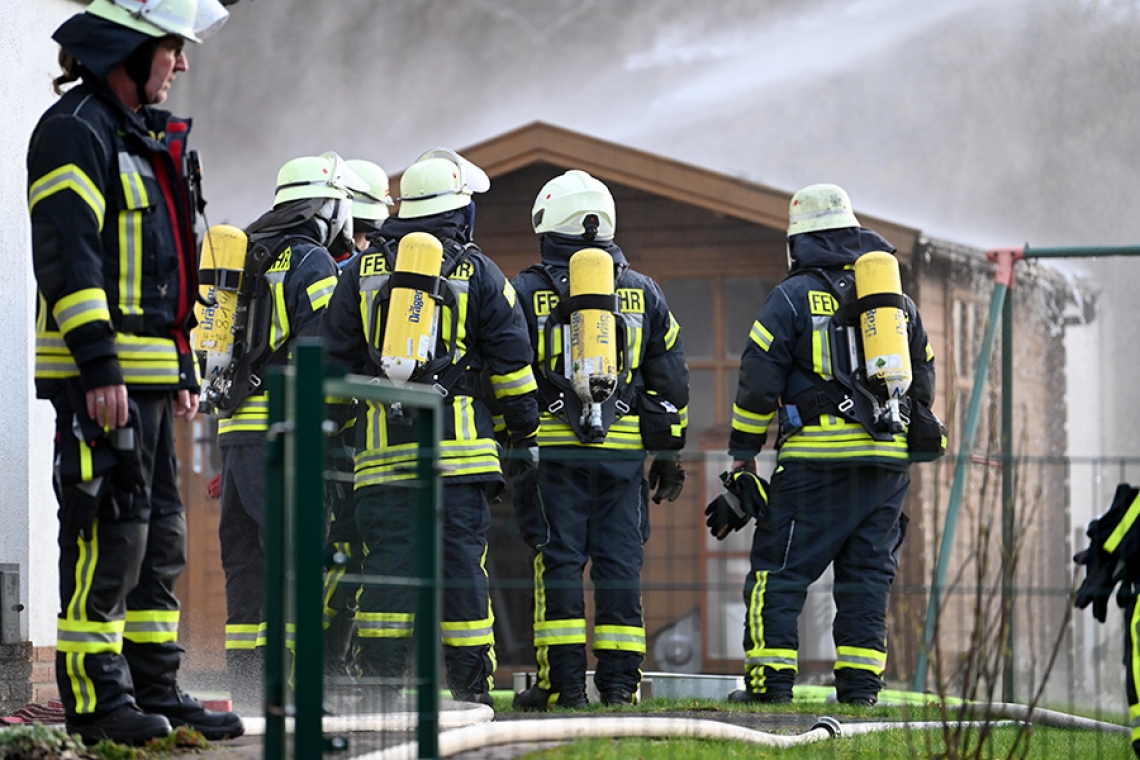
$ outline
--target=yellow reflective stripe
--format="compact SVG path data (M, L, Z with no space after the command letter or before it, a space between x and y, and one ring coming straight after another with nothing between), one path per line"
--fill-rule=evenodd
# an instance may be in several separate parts
M768 331L758 320L754 322L750 332L750 339L765 352L769 351L773 338L772 332Z
M639 417L635 415L626 415L612 424L603 442L587 444L580 441L570 424L544 411L540 418L540 427L538 433L538 442L540 446L576 446L588 448L599 448L619 450L641 450L645 447L642 442L639 425Z
M333 275L317 281L308 286L306 291L309 298L311 307L314 312L318 311L327 305L335 288L337 277Z
M745 433L758 435L765 434L775 416L775 411L767 413L752 412L734 403L733 408L732 429Z
M63 335L85 324L97 321L110 321L110 314L105 291L101 288L85 288L70 294L58 300L52 309L52 314Z
M127 610L124 633L124 639L137 643L159 643L176 642L178 637L179 622L180 614L179 610Z
M593 649L617 651L626 651L645 654L646 650L646 639L644 627L595 625Z
M862 426L831 415L824 415L820 420L820 425L808 425L799 433L790 437L783 445L779 454L779 459L826 459L847 460L856 459L909 461L905 435L896 435L894 441L875 441Z
M414 613L399 613L365 612L357 612L357 635L362 638L411 638L414 628Z
M285 290L283 282L270 282L269 285L273 301L272 318L269 339L269 344L272 349L277 349L287 341L290 335L290 330L285 297Z
M833 376L832 365L832 355L828 328L830 321L830 317L816 317L812 319L817 324L812 333L812 366L814 373L827 380Z
M748 651L746 655L746 665L752 668L762 668L766 667L775 670L787 670L798 671L798 654L797 650L757 647Z
M79 440L77 444L79 448L80 462L81 482L87 483L93 479L93 459L90 447L85 441Z
M1128 638L1131 650L1129 653L1129 666L1131 670L1132 682L1134 686L1140 683L1140 635L1140 602L1134 605L1133 613L1129 622L1129 634Z
M558 620L536 623L534 629L534 642L536 646L573 645L586 643L586 621L582 619L573 619L569 620Z
M1131 740L1134 742L1140 740L1140 705L1130 705L1129 710L1131 733ZM1132 657L1134 663L1136 660L1136 654L1133 650ZM1134 679L1133 683L1137 683Z
M127 384L176 385L180 382L180 369L177 349L172 339L135 336L120 332L114 337L121 371ZM36 379L56 379L78 376L78 370L67 346L59 332L39 332L36 337Z
M494 644L493 621L490 617L482 620L472 621L445 621L441 623L442 637L442 643L447 646L482 646Z
M496 397L501 398L513 397L537 390L537 384L531 368L529 365L514 372L501 375L491 375L491 384Z
M143 220L141 211L133 210L120 211L118 222L119 246L119 305L124 314L142 314L141 299L142 283Z
M268 411L269 403L267 392L247 397L229 417L219 419L218 424L219 435L235 432L263 431L268 429Z
M1117 549L1125 536L1132 528L1138 516L1140 516L1140 494L1138 494L1128 508L1124 516L1105 542L1103 547L1105 551L1111 554Z
M57 168L32 183L29 190L29 212L33 211L39 202L62 190L71 190L87 203L94 213L98 223L99 230L102 231L106 205L105 198L97 186L84 171L72 163Z
M257 624L226 624L225 629L225 650L253 650L259 647L264 647L267 642L267 625L264 621Z
M124 620L116 620L104 622L82 621L59 618L57 622L57 650L63 652L110 653L121 653L122 647Z
M841 646L836 646L836 659L835 670L846 668L864 670L880 675L886 670L887 653L875 650L864 648Z
M78 551L74 572L74 580L75 588L71 598L64 609L64 616L60 619L75 622L87 621L87 600L92 586L99 555L99 521L97 517L93 523L90 541L86 541L80 535L76 540Z
M680 326L673 314L669 311L668 315L669 321L669 325L664 340L666 351L672 350L680 333Z

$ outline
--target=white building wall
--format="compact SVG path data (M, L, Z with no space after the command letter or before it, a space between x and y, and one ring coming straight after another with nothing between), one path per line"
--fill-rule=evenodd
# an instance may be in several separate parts
M0 221L0 256L4 271L0 296L0 562L20 565L22 603L21 636L37 646L54 646L58 591L56 563L56 503L51 487L51 445L53 418L49 403L35 400L32 380L35 284L31 263L29 222L27 217L25 157L29 135L41 113L55 100L50 81L58 73L57 46L49 37L61 22L84 6L68 0L0 0L0 102L4 104L4 117L0 121Z

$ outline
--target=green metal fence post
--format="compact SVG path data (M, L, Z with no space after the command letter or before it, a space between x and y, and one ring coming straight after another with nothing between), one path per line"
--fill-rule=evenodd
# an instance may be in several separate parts
M285 480L285 440L288 429L286 418L286 377L283 368L275 368L267 375L266 386L269 396L268 419L269 428L265 443L266 564L265 587L266 644L264 652L264 712L266 723L264 746L264 760L284 760L286 755L286 687L284 677L285 628L288 586L285 576L288 532L284 520L284 507L287 490Z
M323 558L326 527L323 482L325 457L324 363L320 340L314 338L299 338L294 348L295 368L293 415L295 430L292 462L293 496L295 609L294 672L296 716L293 754L298 758L320 758L327 748L323 734Z
M417 612L415 630L418 684L417 695L418 724L417 728L418 758L438 758L438 734L440 691L440 637L442 598L441 502L439 474L437 470L437 445L441 435L441 416L432 409L420 409L417 419L417 436L419 451L416 468L418 541L417 573L420 583L417 599Z

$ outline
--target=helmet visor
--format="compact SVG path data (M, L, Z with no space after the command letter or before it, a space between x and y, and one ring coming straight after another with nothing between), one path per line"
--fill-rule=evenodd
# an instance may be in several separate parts
M460 187L457 193L483 193L488 191L490 187L490 180L487 174L480 168L450 149L444 148L436 148L426 152L419 157L416 162L431 158L441 158L449 161L457 166L460 171Z
M216 34L229 18L229 11L216 0L198 0L198 7L194 22L194 30L199 39L204 40Z

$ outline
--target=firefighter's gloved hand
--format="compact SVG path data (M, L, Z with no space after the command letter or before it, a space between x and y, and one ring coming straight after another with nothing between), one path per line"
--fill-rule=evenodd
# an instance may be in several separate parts
M648 483L650 490L654 492L652 499L654 503L660 504L663 500L672 502L678 498L682 491L685 479L685 472L682 466L680 452L676 451L658 452L650 467L648 475Z
M1086 576L1075 596L1074 605L1080 610L1092 604L1094 618L1103 623L1106 619L1108 602L1123 574L1123 561L1101 550L1091 548L1082 551L1073 557L1075 562L1086 567Z
M215 499L220 498L222 487L222 473L217 473L209 481L206 488L207 494L210 498Z
M766 481L747 469L740 469L722 473L721 478L727 491L715 499L705 508L706 522L712 536L722 541L728 534L742 528L755 518L762 524L768 519L767 489L768 485Z
M530 472L537 470L540 455L537 443L537 435L511 441L505 453L504 473L508 479L513 481Z
M1089 541L1088 548L1074 556L1075 563L1086 566L1086 576L1078 590L1074 600L1075 606L1082 609L1092 604L1094 617L1101 622L1105 622L1108 602L1115 587L1123 581L1120 602L1131 593L1132 584L1140 577L1140 566L1135 559L1140 553L1140 525L1134 505L1140 502L1140 490L1122 482L1117 487L1112 504L1104 514L1090 522L1086 531Z

